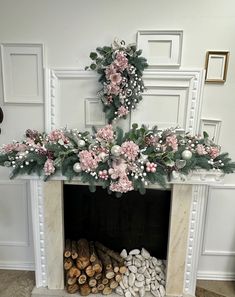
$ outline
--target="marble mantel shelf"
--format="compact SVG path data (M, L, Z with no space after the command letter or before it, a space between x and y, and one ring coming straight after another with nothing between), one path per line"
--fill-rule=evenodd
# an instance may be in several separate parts
M199 169L191 171L188 175L177 174L179 173L177 173L172 175L170 182L166 182L166 188L170 188L171 183L172 184L179 184L204 185L208 185L222 183L224 179L225 174L220 170L208 170ZM88 183L82 183L80 177L75 177L71 180L69 180L64 176L59 173L56 173L46 181L64 181L65 184L81 184L88 185ZM33 175L26 175L18 176L17 179L34 180L42 180L43 182L43 176L39 176L35 174L31 174ZM145 188L162 188L160 185L156 184L150 184ZM95 184L98 186L99 184L100 183Z

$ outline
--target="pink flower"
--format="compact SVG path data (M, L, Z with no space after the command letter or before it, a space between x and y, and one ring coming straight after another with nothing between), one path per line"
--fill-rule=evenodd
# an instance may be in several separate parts
M99 173L98 174L100 179L102 179L107 180L109 176L108 177L108 173L107 170L102 170L104 171L99 171Z
M1 148L1 152L5 153L9 153L15 150L15 144L13 143L11 144L4 144Z
M118 95L120 91L120 87L117 85L110 83L112 84L107 84L106 87L106 91L108 95L114 94L112 95Z
M4 145L1 147L1 151L5 153L9 153L13 151L22 152L26 151L28 148L26 144L18 143L11 143L13 144L8 144Z
M110 76L114 74L116 74L117 69L116 68L114 64L110 64L110 65L106 67L105 71L106 77L109 81L110 80Z
M213 157L213 159L217 157L218 157L220 153L220 149L217 147L210 147L209 152L209 153L212 159Z
M157 137L153 135L150 135L145 137L145 142L147 146L152 146L156 145L157 141L158 141L158 137Z
M125 70L128 66L128 59L126 57L125 53L123 51L119 51L118 53L117 51L116 58L114 61L115 64L120 71L121 71Z
M85 150L79 152L80 163L82 170L84 170L91 171L96 169L98 165L98 160L96 155L92 152Z
M35 143L35 142L34 140L30 138L26 138L26 146L27 144L30 148L32 147L39 150L47 150L39 143Z
M171 135L166 137L166 144L171 147L172 147L173 152L174 151L177 151L178 147L178 142L177 138L175 134Z
M114 134L112 125L107 125L103 128L99 129L97 133L96 134L96 138L100 141L105 140L103 141L112 142L114 139Z
M56 141L61 141L65 144L68 144L69 143L69 139L65 136L63 132L57 129L55 130L53 130L48 136L49 141L58 142Z
M129 112L127 108L126 109L123 105L119 107L118 110L118 116L121 117L126 116Z
M133 186L132 181L129 180L127 176L124 176L121 178L116 182L111 182L110 186L110 190L114 192L127 193L125 192L132 191L134 189Z
M113 85L119 85L121 83L122 79L121 74L119 73L114 73L116 74L111 74L110 76L110 80Z
M49 159L48 158L44 165L44 169L45 175L49 176L50 175L54 173L55 171L54 163L53 160Z
M110 168L108 172L112 179L122 178L122 177L126 176L127 166L127 165L126 161L122 159L117 159L119 160L113 161L112 166L114 168Z
M23 152L27 150L28 148L26 144L18 143L16 143L15 146L15 150L19 152Z
M124 142L121 146L121 153L130 160L134 161L137 156L138 156L139 150L139 146L137 145L132 141L128 141Z
M149 172L153 173L157 171L156 170L157 164L156 164L152 162L147 162L146 165L146 171Z
M196 150L197 154L202 155L206 155L207 153L206 149L205 149L204 145L200 144L199 143L196 147Z

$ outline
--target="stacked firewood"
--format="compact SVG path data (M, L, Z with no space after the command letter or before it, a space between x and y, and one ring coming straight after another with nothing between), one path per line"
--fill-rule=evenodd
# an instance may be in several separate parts
M127 270L127 269L124 263L124 259L117 253L98 242L89 242L85 239L81 239L78 241L72 241L68 239L66 241L64 253L64 265L67 291L72 294L78 291L82 296L86 296L92 293L101 293L105 295L111 294L113 289L117 288L121 280L123 275Z

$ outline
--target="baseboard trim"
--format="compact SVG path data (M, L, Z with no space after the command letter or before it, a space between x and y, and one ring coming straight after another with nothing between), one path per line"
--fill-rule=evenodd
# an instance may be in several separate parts
M227 281L231 281L235 280L235 273L230 273L218 271L198 271L197 275L197 279L204 280L218 280Z
M34 263L23 263L19 262L5 263L1 263L0 261L0 269L11 270L22 270L33 271L35 270L35 266Z

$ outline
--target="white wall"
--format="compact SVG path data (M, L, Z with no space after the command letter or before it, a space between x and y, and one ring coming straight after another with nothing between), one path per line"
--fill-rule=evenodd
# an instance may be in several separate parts
M206 84L204 90L204 97L202 111L202 118L214 118L222 121L219 143L223 145L223 150L230 152L232 158L235 159L235 139L233 130L235 105L234 95L235 91L235 43L234 39L235 17L235 4L233 0L222 1L218 0L200 0L196 1L188 0L168 1L152 0L145 1L123 0L116 1L112 0L65 0L26 0L0 0L0 42L40 42L44 43L46 51L46 65L51 68L70 67L82 68L89 63L89 53L99 45L110 44L114 36L132 43L136 40L136 32L141 29L176 30L181 28L184 32L181 68L204 68L206 50L226 50L231 52L230 56L227 79L225 85ZM234 256L214 256L202 255L200 260L199 269L202 276L211 271L222 274L235 272L235 261ZM17 137L23 133L26 126L31 127L36 114L35 128L42 128L43 119L41 106L28 110L28 118L24 120L24 125L15 129L17 122L12 125L10 133L7 122L16 111L14 105L6 116L3 133L11 134L9 141L13 137ZM235 195L235 189L221 193L221 204L218 204L218 189L213 189L214 196L212 196L207 210L212 220L220 209L224 209L224 216L227 216L226 209L235 209L235 200L230 198ZM209 224L211 230L206 232L211 233L217 232L217 236L221 240L234 236L234 229L221 228L217 230L213 230L213 224ZM226 184L235 184L235 175L226 177ZM235 251L235 246L223 247L231 250ZM232 214L229 222L233 221ZM218 265L214 266L215 261Z

